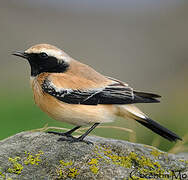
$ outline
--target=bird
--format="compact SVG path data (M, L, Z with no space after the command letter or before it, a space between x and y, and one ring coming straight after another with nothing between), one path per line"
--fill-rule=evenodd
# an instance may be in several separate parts
M31 68L31 73L30 80L34 96L34 100L37 106L49 116L56 120L74 125L75 127L65 133L50 131L47 133L52 133L60 136L59 141L81 142L92 143L84 139L92 130L100 124L103 123L113 122L117 117L121 117L125 119L131 119L148 128L155 133L170 141L182 140L178 135L153 120L135 106L136 103L158 103L161 96L153 93L144 92L135 90L126 83L111 77L105 76L96 71L91 67L74 59L62 50L50 44L37 44L24 51L16 51L11 54L17 56L18 56L27 60ZM78 137L73 136L72 133L83 126L90 126L90 128L83 134Z

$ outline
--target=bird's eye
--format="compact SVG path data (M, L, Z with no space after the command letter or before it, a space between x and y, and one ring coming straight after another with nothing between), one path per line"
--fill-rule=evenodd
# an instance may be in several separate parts
M39 54L40 57L44 59L48 58L48 55L45 53L43 52Z

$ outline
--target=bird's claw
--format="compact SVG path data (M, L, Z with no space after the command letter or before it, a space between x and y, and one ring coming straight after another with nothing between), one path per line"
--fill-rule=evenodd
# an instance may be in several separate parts
M93 143L89 141L83 140L83 139L78 137L78 138L72 136L70 137L64 138L62 137L57 140L60 141L67 141L71 143L83 142L89 145L91 145L89 144L93 145Z
M47 133L53 134L61 136L69 137L73 137L71 134L67 133L56 132L52 131L48 131Z

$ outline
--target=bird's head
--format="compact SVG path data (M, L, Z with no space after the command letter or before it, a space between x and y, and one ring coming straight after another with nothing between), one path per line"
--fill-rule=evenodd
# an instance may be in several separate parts
M31 67L31 76L36 76L39 74L44 72L57 73L65 72L69 67L69 66L71 59L65 52L61 50L54 46L47 44L39 44L31 47L25 51L23 52L14 52L13 55L21 57L28 60L29 63Z

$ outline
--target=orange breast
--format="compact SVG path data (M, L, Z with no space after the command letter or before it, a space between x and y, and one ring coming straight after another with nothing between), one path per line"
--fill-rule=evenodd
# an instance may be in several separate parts
M45 77L46 77L46 73L37 78L31 79L32 88L33 90L35 103L46 113L51 117L56 120L76 125L83 125L92 124L97 122L101 123L108 122L112 122L116 117L116 113L117 109L115 106L111 105L100 105L94 106L90 105L86 105L68 104L60 101L48 94L43 92L41 88L41 84Z

